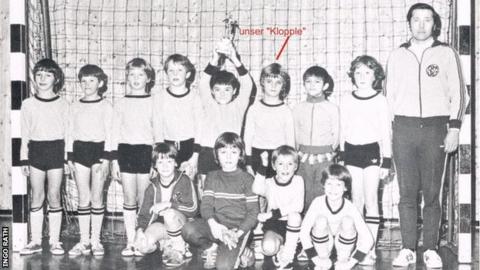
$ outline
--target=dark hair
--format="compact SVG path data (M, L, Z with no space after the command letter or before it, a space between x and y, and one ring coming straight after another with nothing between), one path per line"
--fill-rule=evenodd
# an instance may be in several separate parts
M321 182L322 185L325 185L326 180L330 178L333 178L338 180L344 182L345 186L347 190L343 193L344 198L350 199L351 197L351 186L352 178L350 172L344 166L337 164L333 164L326 168L322 171Z
M410 26L412 15L413 17L413 11L417 9L422 9L431 10L434 23L434 24L432 32L432 36L436 39L437 39L441 32L442 22L441 24L441 19L439 15L431 5L424 3L417 3L413 5L412 5L408 11L407 14L407 20Z
M243 166L243 165L245 161L245 145L241 137L235 133L233 132L223 132L216 140L214 146L214 154L215 160L219 163L218 157L218 153L217 153L219 149L228 146L232 146L238 148L240 151L239 165Z
M281 78L283 82L282 89L279 96L281 100L283 100L288 96L290 89L290 77L288 73L284 70L280 64L276 63L272 63L262 69L260 77L260 84L262 88L262 91L265 91L265 88L264 83L265 79L270 77L277 78L277 77Z
M103 82L102 86L98 88L98 95L102 96L107 90L108 86L107 85L108 81L108 77L100 67L96 65L88 64L82 67L79 71L78 76L79 81L81 81L83 77L91 76L97 78L99 82Z
M282 145L274 150L272 154L272 164L274 164L279 156L281 155L288 156L292 156L294 161L298 165L299 158L298 153L293 147L286 145Z
M157 162L159 158L169 158L176 159L177 155L178 152L176 148L173 144L163 143L158 143L154 148L152 152L152 167L155 167L156 163Z
M55 61L51 59L46 58L41 60L36 63L33 69L33 71L34 77L37 72L42 71L46 72L51 73L54 75L55 80L54 84L53 91L56 94L60 91L62 90L64 83L64 74L62 70Z
M169 62L178 63L185 67L187 73L191 73L190 74L186 79L186 86L188 89L193 82L194 82L195 78L196 70L194 66L191 62L186 56L179 54L173 54L168 57L165 61L164 66L164 70L168 75L168 65L171 63Z
M353 84L356 85L356 84L354 76L355 71L360 65L364 65L373 70L375 79L373 83L372 84L372 88L378 91L382 90L382 82L385 78L385 74L382 66L378 62L375 58L368 55L361 55L363 56L359 56L352 61L348 75L350 77Z
M238 80L233 73L227 71L221 70L222 71L215 72L212 76L210 80L210 89L213 90L214 86L217 85L228 85L232 87L234 91L231 102L232 101L238 96L239 92L240 84Z
M323 68L319 66L312 66L305 71L303 75L303 82L305 83L306 79L313 76L318 77L322 79L324 84L328 84L329 85L327 89L323 90L323 95L324 93L325 98L327 98L332 94L334 87L334 83L332 78L328 72Z
M142 58L134 58L128 62L126 66L126 75L128 76L130 69L135 68L142 68L145 73L150 80L146 85L146 87L145 91L149 94L151 90L155 84L155 71L151 65L145 60Z

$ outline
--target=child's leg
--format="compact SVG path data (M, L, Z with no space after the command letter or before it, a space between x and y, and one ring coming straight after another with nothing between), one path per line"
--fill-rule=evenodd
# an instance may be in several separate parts
M164 218L165 226L166 226L168 235L173 249L181 252L185 254L185 243L182 237L182 228L186 222L186 217L180 212L174 209L170 208L162 212L161 214Z
M43 224L44 216L43 205L45 198L45 192L44 187L46 175L46 172L38 169L34 167L30 166L30 181L32 193L32 197L30 217L31 241L38 244L41 244L42 238Z
M138 248L141 253L146 254L154 252L157 248L157 242L168 237L167 232L166 226L163 224L159 222L155 222L150 225L149 225L145 231L145 238L143 242L139 243L139 241L136 242L136 248Z
M90 180L91 172L90 168L84 166L79 163L75 163L76 174L75 175L75 179L78 191L78 217L80 233L80 242L85 244L89 244L90 232L90 200L91 196L90 191Z
M366 212L365 216L365 220L374 238L374 244L376 242L380 220L379 214L378 199L378 192L380 167L376 166L370 166L364 169L364 186L365 204ZM375 251L375 244L373 249Z
M327 218L323 216L319 216L316 220L311 232L312 241L316 252L320 260L324 261L329 260L331 250L333 246L331 239L330 231Z
M264 235L264 237L261 243L263 254L266 256L273 256L279 252L281 245L284 240L282 236L281 236L275 232L271 231L266 231Z
M284 247L281 256L282 261L287 262L292 262L295 254L296 249L299 236L302 219L299 213L290 213L288 216L287 225L287 229L285 238Z
M350 256L356 242L357 238L357 234L354 223L353 219L349 217L344 217L341 222L335 241L335 245L337 253L337 261L343 261L348 260Z
M187 223L182 227L182 236L185 241L191 245L198 247L202 249L206 249L210 247L216 240L213 236L210 229L209 225L205 219L200 218Z
M47 197L49 205L49 226L50 244L54 244L59 242L59 241L63 211L61 204L61 196L60 191L63 178L63 168L58 169L52 169L47 171L48 182L48 186Z
M137 183L135 174L127 173L121 173L121 177L123 189L124 201L123 209L124 221L127 239L127 245L133 245L135 234L136 213L137 209Z
M136 182L137 186L136 190L137 194L136 193L137 199L137 204L139 207L140 208L143 201L144 195L146 189L150 183L150 174L136 174Z
M363 178L364 176L364 172L363 174L364 169L355 166L347 165L346 167L350 173L352 177L352 201L362 215L363 215L364 205L365 207L364 182L365 182Z
M102 227L104 215L104 203L103 199L104 195L104 188L106 177L102 171L100 170L101 164L96 164L92 166L91 199L91 243L100 243L100 235Z

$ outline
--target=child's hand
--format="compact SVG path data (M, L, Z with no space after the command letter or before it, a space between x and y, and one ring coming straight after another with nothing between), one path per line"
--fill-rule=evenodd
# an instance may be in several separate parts
M155 204L150 208L149 212L154 214L161 215L161 212L171 207L171 203L169 202L160 202Z
M349 270L353 268L357 263L357 260L356 260L352 258L348 258L350 259L339 261L338 260L335 264L335 269L338 270Z
M211 218L206 222L208 222L210 229L214 238L221 240L223 243L223 235L224 231L228 231L228 228L225 226L217 222L212 218Z
M246 168L247 172L253 176L255 176L255 171L254 173L253 169L251 165L247 165Z
M22 168L22 174L25 176L29 176L30 172L29 167L29 165L23 165Z
M262 166L267 167L268 167L268 153L269 152L265 151L260 154L262 165Z
M237 235L238 229L232 229L230 230L224 231L223 235L222 236L222 242L224 242L230 250L231 250L237 247L238 242L241 235L239 237L238 233ZM243 232L242 233L243 235Z
M74 164L70 159L68 162L67 160L67 167L65 167L69 170L65 170L66 175L67 174L70 174L74 180L76 177L76 168Z
M269 211L264 213L259 213L257 217L257 219L261 222L265 222L272 217L272 213L273 212Z
M119 165L117 160L113 160L111 164L111 174L113 179L121 183L121 177Z

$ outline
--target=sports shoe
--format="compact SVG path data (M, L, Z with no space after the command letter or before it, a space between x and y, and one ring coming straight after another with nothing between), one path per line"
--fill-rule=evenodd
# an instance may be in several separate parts
M121 251L121 255L125 257L131 257L135 255L135 248L133 244L127 244L127 246Z
M277 269L282 270L289 270L293 269L293 264L294 263L285 261L278 257L280 252L275 255L274 255L272 259L274 264L275 265Z
M162 261L165 266L170 267L178 267L184 264L185 262L184 254L180 251L170 248L165 248L163 252Z
M41 245L32 241L33 242L28 243L22 250L21 249L19 255L31 255L42 251L42 249Z
M369 252L362 261L359 262L359 265L368 266L372 266L376 264L376 256L374 251L373 250Z
M88 244L83 243L79 242L68 252L69 256L73 256L88 255L91 251L90 245Z
M332 261L328 258L320 258L316 261L315 268L313 269L318 270L323 270L330 269L332 266Z
M138 248L135 247L134 250L134 256L137 257L144 257L145 255L145 254L141 252Z
M204 251L204 263L203 267L206 269L212 269L216 267L216 263L217 249L218 245L214 243L212 246Z
M93 256L103 256L105 252L104 249L103 245L100 243L93 243L92 246L92 252Z
M63 250L62 244L61 242L57 242L50 245L50 251L52 255L64 255L65 253L64 248Z
M393 260L392 265L395 267L407 267L408 265L416 263L416 253L413 251L409 249L403 248L399 253L395 259Z
M423 254L423 259L424 263L427 268L442 268L443 266L442 260L441 259L437 252L435 250L427 249Z
M301 251L298 253L297 257L297 261L300 262L308 262L309 260L309 259L304 250L302 248Z

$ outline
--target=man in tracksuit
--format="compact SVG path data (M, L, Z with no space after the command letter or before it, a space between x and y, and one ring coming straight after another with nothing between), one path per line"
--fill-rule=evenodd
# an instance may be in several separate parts
M440 195L447 154L456 150L459 143L459 131L466 106L466 90L461 71L459 56L451 47L437 40L441 27L441 21L437 12L429 4L419 3L412 6L408 12L407 18L413 38L392 52L387 63L386 95L394 115L393 124L393 155L397 170L400 192L399 212L403 248L393 262L393 266L406 266L416 262L417 232L417 195L420 189L424 197L423 218L423 245L426 251L422 254L425 265L432 268L442 267L441 259L436 251L438 242L441 213Z

